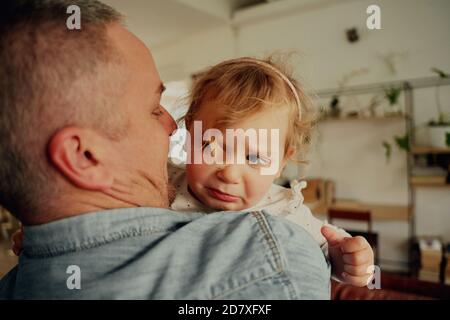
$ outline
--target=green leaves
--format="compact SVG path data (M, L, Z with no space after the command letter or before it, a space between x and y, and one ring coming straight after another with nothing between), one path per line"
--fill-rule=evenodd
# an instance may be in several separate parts
M394 138L398 147L402 150L409 151L410 146L409 145L409 136L410 135L406 134L402 137L396 136Z
M392 87L388 89L385 89L385 96L386 98L389 102L391 106L397 104L398 102L399 97L402 90L403 89L399 88Z
M410 135L406 134L403 136L394 136L394 140L398 148L401 150L409 151L410 149L409 140L409 136ZM389 161L391 157L392 153L392 144L387 141L383 141L382 144L385 150L385 154L387 161ZM446 138L450 139L450 136Z

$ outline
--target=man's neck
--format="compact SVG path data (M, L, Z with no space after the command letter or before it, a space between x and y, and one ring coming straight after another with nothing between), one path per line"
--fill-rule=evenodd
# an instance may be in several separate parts
M167 206L163 206L159 203L140 205L124 200L114 198L99 192L94 194L96 196L90 195L89 197L77 198L72 197L64 199L54 199L44 211L26 215L22 220L23 225L39 225L48 223L59 220L94 212L106 211L114 209L124 208L143 207L141 206L152 207L167 208Z

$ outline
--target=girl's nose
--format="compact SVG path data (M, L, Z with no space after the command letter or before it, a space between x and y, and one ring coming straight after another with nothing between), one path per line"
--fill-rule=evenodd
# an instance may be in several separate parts
M238 165L226 165L218 170L216 174L219 179L224 182L228 184L237 184L241 182L241 173Z

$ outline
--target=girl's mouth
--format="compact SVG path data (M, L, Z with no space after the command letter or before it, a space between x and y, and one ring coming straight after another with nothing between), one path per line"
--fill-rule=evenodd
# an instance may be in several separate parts
M226 193L224 193L216 189L212 188L206 187L207 191L208 191L209 195L218 200L226 202L235 202L239 200L239 197L234 196Z

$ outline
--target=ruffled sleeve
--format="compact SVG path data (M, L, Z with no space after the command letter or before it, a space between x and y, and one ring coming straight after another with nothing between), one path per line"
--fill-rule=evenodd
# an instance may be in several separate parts
M303 195L302 194L302 189L306 188L307 186L307 182L303 180L303 181L294 180L290 182L291 189L291 193L290 193L288 202L287 207L287 211L290 212L294 212L303 205L304 199Z

